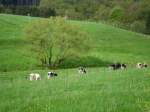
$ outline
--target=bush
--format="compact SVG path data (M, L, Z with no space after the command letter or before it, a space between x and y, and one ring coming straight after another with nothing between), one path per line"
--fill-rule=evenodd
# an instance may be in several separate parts
M3 5L0 5L0 13L4 12L4 8Z
M113 7L111 14L110 12L110 17L109 18L113 21L121 21L124 15L123 9L122 9L119 7L115 7L114 9Z
M130 26L130 28L132 31L141 32L139 33L144 33L146 31L146 27L145 22L141 21L137 21L133 22Z
M40 17L46 17L55 16L56 14L55 10L54 10L50 8L38 7L38 12Z
M4 13L11 14L12 14L13 11L9 8L6 8L4 12Z
M150 34L150 13L149 11L146 21L146 33L149 34Z
M97 20L108 20L109 16L110 11L109 13L110 9L109 8L103 5L100 5L99 9L95 12L94 19Z

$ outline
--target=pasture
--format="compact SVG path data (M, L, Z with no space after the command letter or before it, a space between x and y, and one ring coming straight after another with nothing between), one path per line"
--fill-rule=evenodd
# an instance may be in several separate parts
M47 80L47 72L50 70L40 68L38 61L29 49L28 44L24 37L23 31L25 26L29 23L40 18L27 17L23 16L19 16L0 14L0 112L150 112L150 69L137 69L135 66L137 62L145 62L150 64L150 36L145 35L132 32L113 27L105 24L99 23L80 21L67 21L73 24L80 24L83 30L88 31L90 38L90 42L91 48L89 53L77 59L69 59L60 67L65 69L59 69L54 71L58 73L58 77ZM128 66L126 70L111 70L106 67L109 64L116 62L126 63ZM37 81L30 81L26 79L27 75L34 72L41 74L43 80ZM79 70L75 67L81 65L88 66L86 75L79 75L78 71Z
M47 80L47 71L28 71L16 72L0 73L0 112L21 112L19 111L26 112L62 112L101 112L149 112L150 110L150 69L143 69L141 70L130 68L127 70L121 70L115 71L104 68L89 68L87 74L82 76L78 74L77 69L64 69L55 71L60 75L58 77ZM32 72L39 72L42 76L42 81L30 81L25 79L25 76Z
M81 58L77 58L71 59L66 60L62 66L61 64L61 68L69 68L76 67L82 65L90 67L98 67L102 66L103 67L109 64L109 63L120 62L126 63L131 65L132 66L136 66L134 65L138 62L145 62L150 63L150 52L149 54L150 48L150 36L148 36L124 30L107 25L101 23L73 21L68 21L74 24L80 24L83 30L85 30L89 33L90 39L91 44L90 42L91 49L88 54L81 56ZM39 61L35 58L33 54L30 50L26 40L25 41L23 32L25 25L35 20L39 19L41 18L36 18L21 16L7 15L1 14L0 17L0 71L1 71L7 72L5 71L24 70L42 69L37 66L38 64L39 66Z

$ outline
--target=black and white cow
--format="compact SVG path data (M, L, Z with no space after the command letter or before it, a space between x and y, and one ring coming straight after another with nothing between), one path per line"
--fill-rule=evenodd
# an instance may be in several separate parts
M108 67L114 70L121 69L126 69L127 67L127 65L126 64L116 63L114 64L112 64Z
M121 67L121 69L126 69L127 67L127 65L126 64L122 64Z
M83 67L79 67L78 69L78 73L81 74L86 74L87 72L85 68Z
M54 77L58 76L57 73L53 72L48 72L48 79L52 78L50 77Z

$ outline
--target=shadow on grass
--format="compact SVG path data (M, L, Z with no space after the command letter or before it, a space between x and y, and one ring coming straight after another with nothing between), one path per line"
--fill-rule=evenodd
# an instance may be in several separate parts
M94 57L88 56L89 57L85 57L79 58L80 57L74 58L67 58L67 60L66 60L60 65L55 68L56 67L52 68L54 67L49 67L52 69L61 69L74 68L82 66L87 67L106 67L112 63L110 62L104 61ZM47 67L43 67L39 65L39 66L30 67L28 64L23 64L25 65L15 65L11 66L5 65L0 65L0 72L16 71L21 70L19 71L24 70L32 70L43 69L43 70L47 69Z
M0 39L0 46L20 46L26 44L27 44L27 42L21 39Z
M105 67L111 64L113 62L104 61L99 59L99 58L88 56L89 57L85 57L79 58L80 57L76 58L68 58L68 59L64 61L64 63L57 67L60 68L73 68L81 66L88 67Z

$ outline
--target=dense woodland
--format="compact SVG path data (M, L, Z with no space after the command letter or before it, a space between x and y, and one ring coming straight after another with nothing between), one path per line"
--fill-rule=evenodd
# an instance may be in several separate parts
M1 5L0 6L0 12L3 13L11 13L16 14L27 15L29 12L31 16L37 16L46 17L59 15L62 16L66 16L70 19L81 20L96 21L100 21L108 23L116 26L119 27L132 30L138 32L144 33L146 34L150 34L150 0L41 0L40 2L36 0L32 0L35 2L31 2L31 0L23 0L21 1L25 1L20 4L18 3L14 0L0 0Z
M40 1L41 0L0 0L0 3L4 5L5 6L16 5L14 6L19 5L38 5Z

